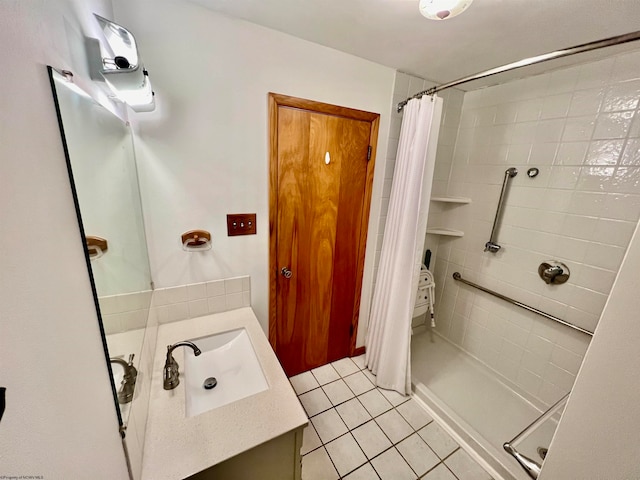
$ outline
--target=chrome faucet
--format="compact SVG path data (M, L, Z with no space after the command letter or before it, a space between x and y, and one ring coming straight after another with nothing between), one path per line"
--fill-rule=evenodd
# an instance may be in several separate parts
M192 348L195 356L199 356L201 354L201 350L194 344L188 341L183 341L175 344L167 346L167 350L166 359L163 371L163 388L166 390L170 390L176 388L179 384L179 366L172 355L173 350L179 346L183 346Z
M130 354L128 363L122 359L113 357L109 359L110 363L115 363L122 366L124 373L122 381L117 393L118 403L121 404L125 404L131 402L133 398L137 376L138 372L133 364L134 354Z

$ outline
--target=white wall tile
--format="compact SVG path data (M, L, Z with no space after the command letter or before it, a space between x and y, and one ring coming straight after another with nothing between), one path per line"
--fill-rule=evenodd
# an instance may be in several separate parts
M437 282L436 305L437 331L491 366L532 395L547 403L557 400L568 391L589 342L588 336L467 289L460 289L450 277L456 269L472 280L591 330L595 327L640 213L640 149L640 123L635 114L640 96L640 74L625 66L625 58L632 64L640 55L628 54L464 94L456 146L450 158L448 151L436 160L446 164L437 165L439 190L446 181L446 194L471 196L472 204L434 211L431 220L466 232L461 239L437 239L438 255L432 268ZM498 239L503 248L496 256L481 251L489 236L505 168L518 167L519 175L513 179ZM568 284L548 286L536 275L539 263L554 259L563 260L573 272ZM525 175L531 165L541 170L534 180Z
M231 310L241 308L243 305L243 293L241 292L229 294L225 296L226 310Z
M552 95L564 92L570 92L574 90L579 76L579 70L576 68L569 68L557 70L551 73L547 84L546 95Z
M623 82L628 80L637 79L640 77L640 55L636 52L625 55L616 57L614 65L611 71L611 82Z
M559 144L554 142L552 143L539 143L532 146L531 152L529 158L529 163L536 166L545 165L550 165L554 163L556 155L556 150L557 152Z
M626 248L603 244L597 243L590 243L589 247L586 253L591 265L605 269L617 271L622 261Z
M187 302L177 303L167 305L168 311L168 321L171 322L183 320L189 318L189 311Z
M551 360L553 364L575 375L576 375L579 369L582 362L582 357L574 353L559 346L556 346L552 354Z
M212 297L208 298L208 303L209 313L219 313L227 310L226 301L225 296L218 296L216 297Z
M592 115L585 116L569 118L566 120L562 137L563 142L581 141L590 140L594 130L596 122L596 117Z
M209 313L208 308L208 303L206 298L203 299L195 300L188 302L189 317L192 318L201 316L205 315Z
M225 294L225 287L224 280L220 280L216 281L207 282L206 285L207 297L213 297L223 295Z
M410 76L404 73L400 72L396 72L396 75L394 87L394 95L398 95L406 97L410 94L409 93Z
M242 278L233 278L224 280L225 290L225 294L229 294L240 293L243 291L243 283Z
M576 85L576 90L580 90L606 86L608 84L615 61L614 57L601 61L585 64L579 67L578 72L578 79Z
M599 218L596 225L593 235L592 240L596 242L620 246L627 246L635 228L635 223L604 218Z
M604 97L605 90L602 88L594 88L596 89L583 90L574 92L570 105L568 113L569 116L578 116L593 115L598 113Z
M572 93L562 93L562 94L545 97L543 104L540 118L543 119L559 118L567 116L572 100Z
M629 130L635 112L617 112L615 113L603 113L598 116L593 136L594 139L624 138Z
M173 304L181 302L186 302L188 299L187 290L186 286L178 286L164 289L167 300L167 304Z
M602 108L603 111L614 111L633 110L637 108L639 100L637 94L640 89L640 80L634 80L612 85L607 91L603 101Z
M207 294L206 283L194 283L196 284L191 284L187 286L188 301L204 299L207 298Z

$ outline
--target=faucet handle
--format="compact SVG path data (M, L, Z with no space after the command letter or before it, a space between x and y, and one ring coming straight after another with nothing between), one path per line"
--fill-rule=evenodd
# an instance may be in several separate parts
M568 267L563 263L555 261L550 261L541 263L538 269L538 274L546 284L560 284L564 283L569 279L570 273Z

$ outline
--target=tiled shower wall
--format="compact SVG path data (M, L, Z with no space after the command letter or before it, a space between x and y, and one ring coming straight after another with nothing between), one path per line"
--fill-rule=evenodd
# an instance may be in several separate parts
M406 100L409 96L437 85L436 83L420 78L397 72L394 88L392 116L388 146L384 186L382 197L382 207L379 221L380 225L379 233L376 245L376 252L374 272L374 280L377 276L383 238L390 198L391 188L401 127L402 115L396 111L396 107L399 102ZM453 156L455 141L461 114L464 92L456 89L449 89L439 94L443 99L442 123L438 140L437 156L432 195L440 194L446 191ZM437 246L437 238L427 234L427 243ZM439 212L437 204L431 202L430 211Z
M440 333L503 375L527 393L549 404L571 389L590 337L453 282L451 274L459 270L464 277L590 330L595 328L640 213L640 115L637 108L640 95L640 51L466 93L447 187L434 183L434 193L470 197L472 204L441 206L442 210L434 212L440 225L464 231L465 237L427 238L427 248L437 247L435 270L437 288L436 317ZM484 243L488 241L505 170L511 166L518 169L507 198L498 243L503 247L498 254L483 253ZM568 265L572 275L565 285L546 285L537 275L539 263L556 259ZM540 169L539 176L530 179L526 173L531 166ZM442 177L448 166L443 164L436 168Z

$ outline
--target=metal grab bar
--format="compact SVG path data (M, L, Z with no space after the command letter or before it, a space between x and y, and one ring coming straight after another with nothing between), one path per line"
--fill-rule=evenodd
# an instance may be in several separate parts
M554 414L556 413L557 407L567 400L570 393L568 393L558 401L539 417L530 424L511 440L503 444L503 449L514 457L532 479L537 479L541 471L542 465L517 451L514 444L517 444L520 440L525 438L536 428Z
M501 191L498 203L496 214L493 225L489 241L485 245L484 252L488 251L492 253L496 253L500 250L501 246L496 243L496 239L499 222L501 218L504 201L505 200L507 187L510 179L516 176L518 172L516 168L512 167L505 171L505 174Z
M486 288L462 278L461 274L456 271L453 275L454 280L458 281L501 299L524 309L537 314L551 320L593 337L593 332L590 331L568 322L530 306L506 296Z

